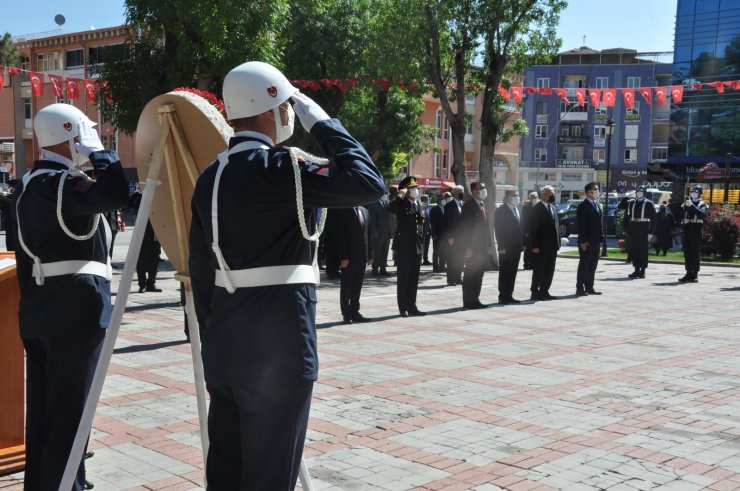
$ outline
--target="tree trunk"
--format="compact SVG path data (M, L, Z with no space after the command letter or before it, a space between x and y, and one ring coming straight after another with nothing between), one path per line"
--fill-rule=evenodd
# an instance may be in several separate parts
M489 191L488 197L484 200L488 214L488 222L489 228L488 232L491 239L491 244L494 244L493 250L491 257L496 268L498 268L498 258L496 253L494 227L495 223L496 195L493 160L490 159L485 161L481 160L479 167L480 182L484 183Z
M451 170L453 174L456 185L462 185L467 195L469 189L468 185L465 162L465 124L451 123L450 128L453 154ZM464 108L462 115L464 120Z

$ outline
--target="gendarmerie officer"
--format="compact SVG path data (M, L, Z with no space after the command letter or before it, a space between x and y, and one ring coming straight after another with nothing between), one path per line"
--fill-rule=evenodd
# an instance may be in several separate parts
M408 176L399 183L399 193L391 203L390 209L397 216L397 226L392 248L396 252L397 268L397 299L399 312L402 317L427 315L417 308L416 302L420 269L423 251L425 214L422 206L419 201L419 190L418 185L412 176Z
M41 109L34 119L34 130L42 154L32 170L24 175L13 194L7 248L15 251L20 292L19 320L20 332L26 353L27 402L26 407L26 460L24 490L58 490L65 469L99 357L111 313L110 281L112 272L109 255L111 232L103 214L125 206L128 198L128 185L116 152L104 149L87 116L73 105L57 103ZM84 460L80 463L72 490L82 490L85 484ZM92 181L76 167L90 160L97 179Z
M269 64L254 61L241 64L226 75L223 86L225 109L236 130L227 150L199 176L193 196L189 264L197 318L204 332L202 352L207 389L210 395L209 426L210 447L207 458L207 478L209 490L293 490L297 480L306 431L313 383L317 378L318 364L315 327L317 270L315 241L318 237L315 207L346 208L375 201L383 195L383 178L362 146L348 133L337 119L331 119L316 103L293 87L282 73ZM322 160L291 148L275 146L292 136L294 109L301 123L333 163L330 167L320 167L314 164Z
M629 275L629 278L645 278L645 270L648 266L648 261L649 243L654 233L655 225L655 212L654 203L645 197L646 189L644 186L640 186L636 189L635 198L628 203L626 215L628 222L631 254L634 271Z
M701 198L702 188L696 185L691 188L690 195L687 197L683 206L683 218L681 222L681 229L686 275L678 280L681 282L698 282L698 273L700 269L700 260L701 244L703 233L703 229L708 208L706 203Z

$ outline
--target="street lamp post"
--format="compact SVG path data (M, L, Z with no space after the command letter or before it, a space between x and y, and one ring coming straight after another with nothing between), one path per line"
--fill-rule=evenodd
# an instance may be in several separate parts
M606 159L606 178L605 203L606 205L602 211L603 243L601 257L607 257L607 225L608 205L608 201L610 189L610 163L611 141L615 122L610 117L606 123L605 131L607 136Z

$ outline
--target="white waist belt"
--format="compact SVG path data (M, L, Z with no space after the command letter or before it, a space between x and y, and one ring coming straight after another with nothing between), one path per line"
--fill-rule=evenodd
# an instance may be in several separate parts
M39 285L43 284L43 278L48 277L76 274L90 274L102 277L110 281L112 277L112 270L111 265L93 261L73 260L68 261L62 261L47 263L33 264L33 276L41 279Z
M682 223L684 224L689 223L704 223L703 219L684 219Z
M223 280L226 273L232 285L237 288L258 287L288 284L318 284L319 280L317 268L312 265L280 265L236 270L230 270L225 272L219 269L216 270L215 281L215 285L221 287L225 288L227 283Z
M635 222L650 222L650 219L633 219L630 221Z

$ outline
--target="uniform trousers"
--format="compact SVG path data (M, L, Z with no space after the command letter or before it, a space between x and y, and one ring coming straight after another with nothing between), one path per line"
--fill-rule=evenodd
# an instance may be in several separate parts
M298 477L308 422L313 381L299 381L294 383L276 384L248 384L240 385L207 383L210 400L208 427L210 443L206 467L208 491L265 491L292 491L295 487Z
M364 261L350 260L349 265L345 268L341 268L340 293L340 302L341 312L343 316L351 316L359 312L360 306L360 296L366 269Z
M547 251L541 251L538 253L533 253L533 265L531 287L531 293L547 294L552 283L554 273L557 254L557 250Z
M649 246L648 235L650 230L648 223L632 223L630 231L630 247L632 262L635 269L646 269L648 266L648 258Z
M464 273L462 285L463 303L465 305L478 303L479 300L485 268L488 258L487 254L473 252L471 257L465 259Z
M420 268L422 255L412 251L396 251L397 269L397 302L400 311L405 311L412 310L417 308L416 303Z
M685 270L690 273L697 273L700 269L700 255L701 241L703 232L702 225L689 224L685 225L682 231L682 240L685 265Z
M499 254L499 275L498 279L499 299L502 300L507 300L512 298L521 255L521 251L515 251L507 249L505 254Z
M26 353L26 463L24 485L25 491L41 491L58 490L79 424L101 351L106 330L96 327L81 333L61 334L22 339ZM72 491L82 491L85 483L85 465L83 457L79 465Z
M579 253L579 258L576 287L578 289L584 289L587 291L593 291L594 287L595 272L598 264L600 252L600 242L588 242L589 245L586 251L583 251L579 245L578 249Z

